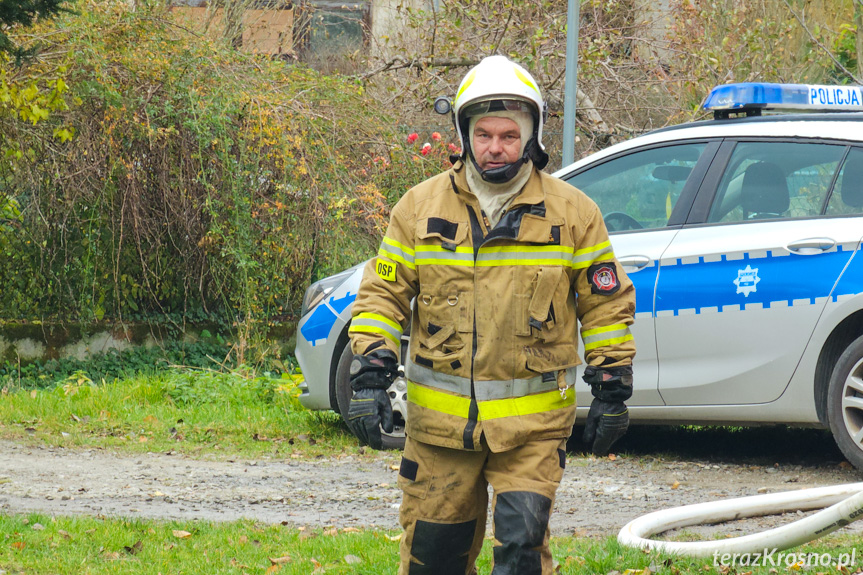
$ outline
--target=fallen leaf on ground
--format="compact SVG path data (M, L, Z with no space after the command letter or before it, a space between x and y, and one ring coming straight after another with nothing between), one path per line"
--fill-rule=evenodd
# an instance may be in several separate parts
M173 530L172 532L175 537L180 538L187 538L191 537L192 533L182 530Z
M362 559L357 556L349 554L344 557L345 562L348 564L357 564L362 562Z
M14 548L18 550L22 550L26 547L26 543L21 541L17 541L19 542L14 542L10 545Z
M141 551L143 547L143 540L139 540L131 546L124 546L124 550L129 554L134 555Z
M286 555L281 557L275 558L268 558L272 565L281 565L292 561L291 557Z

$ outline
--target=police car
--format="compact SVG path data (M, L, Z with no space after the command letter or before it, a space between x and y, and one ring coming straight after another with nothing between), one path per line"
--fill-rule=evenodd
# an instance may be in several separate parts
M714 119L657 130L598 152L554 173L589 195L602 210L616 255L636 286L634 394L628 403L633 423L748 424L780 423L829 428L847 460L863 470L863 92L860 87L749 83L717 86L702 106L714 113ZM334 409L345 415L350 397L347 368L351 358L347 331L362 272L362 264L311 285L305 296L295 352L305 377L300 402L312 409ZM407 385L400 377L389 390L399 427L385 442L397 448L403 441ZM580 379L576 389L581 422L592 396Z

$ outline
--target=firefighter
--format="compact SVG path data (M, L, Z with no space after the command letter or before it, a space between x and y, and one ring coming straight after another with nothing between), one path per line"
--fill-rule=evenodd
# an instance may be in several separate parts
M347 421L362 442L381 449L381 428L390 433L394 422L387 390L397 372L401 333L410 324L410 348L405 363L408 392L407 438L398 480L403 496L399 517L404 530L400 545L400 575L461 575L474 573L486 526L489 483L493 490L494 575L552 574L548 521L565 464L565 446L575 420L574 380L578 357L578 321L587 365L583 374L594 395L584 432L595 453L606 453L629 425L626 405L632 389L634 287L616 260L598 206L577 189L540 171L549 160L541 140L546 108L536 82L525 69L502 56L490 56L471 69L461 83L451 108L463 152L450 169L410 189L394 208L377 257L368 262L352 312L351 345L355 355L350 369L353 394Z

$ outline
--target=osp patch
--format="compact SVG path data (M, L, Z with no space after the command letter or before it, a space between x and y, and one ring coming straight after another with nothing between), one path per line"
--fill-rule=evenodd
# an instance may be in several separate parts
M611 295L615 293L619 290L620 286L615 264L613 263L602 263L591 265L587 271L592 294Z
M389 282L393 282L397 281L396 268L396 264L378 259L376 262L376 272L382 279Z

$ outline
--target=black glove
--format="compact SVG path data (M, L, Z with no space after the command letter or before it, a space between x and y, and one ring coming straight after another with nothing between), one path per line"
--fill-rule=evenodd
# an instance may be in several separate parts
M381 426L387 434L392 432L394 428L392 408L387 390L397 374L397 361L394 354L386 350L372 352L369 356L355 355L350 367L350 382L354 393L348 409L348 425L361 442L367 444L375 449L382 449Z
M589 411L583 435L583 442L591 445L592 452L597 455L606 455L616 441L626 433L629 425L628 409L623 402L632 395L632 366L626 366L605 368L593 366L586 366L583 378L590 386L594 398Z

